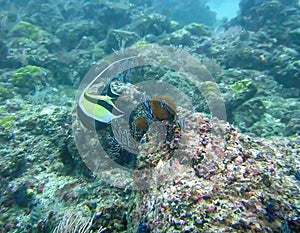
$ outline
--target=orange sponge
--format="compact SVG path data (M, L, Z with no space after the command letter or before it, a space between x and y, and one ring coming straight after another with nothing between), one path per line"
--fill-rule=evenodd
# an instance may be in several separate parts
M174 119L174 118L176 114L176 106L172 99L170 97L161 95L157 95L159 96L155 96L151 101L150 99L150 104L152 111L153 114L156 119L161 121L162 120L167 120Z

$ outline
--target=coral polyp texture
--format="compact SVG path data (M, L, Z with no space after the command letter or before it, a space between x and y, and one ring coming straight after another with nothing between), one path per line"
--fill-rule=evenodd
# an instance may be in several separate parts
M129 224L132 228L132 232L275 232L279 231L286 220L299 227L299 198L299 182L294 175L294 171L299 170L299 141L287 141L280 139L264 140L256 139L240 133L230 124L213 119L209 120L199 113L191 113L186 119L185 128L181 133L181 141L172 158L166 159L165 154L169 153L169 148L160 147L160 151L151 151L149 147L145 146L145 151L142 151L143 157L156 158L156 165L152 172L152 179L157 181L156 185L146 191L135 191L132 195L128 216ZM293 149L287 149L288 144Z

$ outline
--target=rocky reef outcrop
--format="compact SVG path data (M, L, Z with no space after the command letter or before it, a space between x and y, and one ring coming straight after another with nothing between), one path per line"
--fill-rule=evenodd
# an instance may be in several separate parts
M150 175L154 181L149 189L135 191L133 192L127 217L131 228L130 232L259 232L276 232L281 230L285 224L289 224L291 231L297 232L300 226L297 218L299 211L298 201L299 197L298 189L299 183L298 175L299 161L299 144L297 140L286 141L279 138L268 140L257 139L241 134L232 126L226 123L207 119L198 112L187 116L185 129L181 133L180 145L171 158L166 159L165 155L169 153L166 148L149 153L149 145L145 145L144 157L154 158L158 160Z

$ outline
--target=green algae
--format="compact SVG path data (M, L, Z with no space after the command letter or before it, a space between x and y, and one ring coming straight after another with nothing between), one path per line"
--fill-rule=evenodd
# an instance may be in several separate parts
M5 116L0 119L0 127L6 129L11 129L13 125L14 121L14 116L12 115L8 115L10 116Z
M178 30L177 30L170 34L170 37L163 39L165 40L161 43L168 45L170 44L179 46L180 45L192 45L191 34L190 32L189 32L183 28Z
M243 79L243 80L238 81L234 83L234 84L230 86L233 91L240 93L246 90L252 83L251 81L247 79Z
M19 23L15 25L12 29L12 32L13 36L18 37L24 37L28 38L32 40L36 40L39 38L39 34L41 30L39 27L28 22L24 21L20 21Z
M190 32L192 34L200 37L201 36L210 36L211 33L210 33L209 29L205 26L201 24L196 23L192 23L184 27L185 30Z
M136 46L138 48L139 48L149 45L149 42L142 40L141 40L137 42L133 45Z
M179 27L179 23L177 21L171 20L170 22L170 26L171 30L175 30Z
M16 43L23 44L25 44L31 42L32 40L28 38L24 37L21 37L16 39Z
M11 81L14 86L18 86L19 87L25 85L31 79L42 71L42 68L38 67L39 66L28 65L27 66L19 68L12 77Z
M8 89L4 87L0 87L0 100L1 102L12 97L13 96L12 92Z

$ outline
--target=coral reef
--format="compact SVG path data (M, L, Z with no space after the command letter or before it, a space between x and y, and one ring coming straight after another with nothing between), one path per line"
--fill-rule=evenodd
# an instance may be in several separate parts
M207 119L199 113L190 114L186 121L186 130L181 133L180 145L171 159L164 158L167 148L156 151L150 152L146 145L141 157L156 158L156 166L151 174L153 179L157 179L157 184L147 191L135 191L130 202L129 223L132 228L131 232L142 232L141 227L146 232L221 232L225 231L232 232L278 232L285 221L289 221L288 225L292 228L293 224L297 225L297 217L299 213L299 204L298 181L291 172L294 166L299 168L299 145L297 139L290 141L285 141L280 138L274 138L270 140L255 139L241 134L232 126L223 122ZM300 230L296 226L293 230Z
M138 38L140 38L138 34L132 32L121 30L120 30L113 29L109 31L107 35L106 42L104 50L109 53L113 52L114 50L118 50L126 46L127 47L131 46L132 45L140 39Z
M300 232L299 174L300 96L300 2L296 0L241 0L238 17L223 23L221 28L214 28L215 16L205 5L207 1L171 1L112 0L106 1L70 0L0 0L0 226L0 232L62 232L68 224L72 230L79 224L85 231L99 232ZM175 100L167 99L163 85L161 93L151 96L134 110L129 122L132 140L108 126L99 129L96 135L108 156L119 165L127 169L134 169L131 178L118 169L111 172L103 171L101 180L87 167L85 157L78 153L74 136L81 132L92 133L71 119L76 89L91 66L115 50L122 54L123 49L131 45L140 48L152 43L182 48L201 61L208 70L213 79L203 81L198 87L182 74L163 66L142 68L125 72L114 78L123 83L116 83L117 88L130 92L130 98L121 103L124 109L134 97L142 97L138 84L145 81L160 81L176 88L182 95L177 95ZM228 123L210 117L209 101L214 99L217 89L225 102ZM95 149L96 141L82 137L81 141L85 150ZM112 177L117 187L103 181ZM143 190L133 190L129 178L134 180L135 187ZM152 50L146 52L156 60L156 54ZM121 144L117 137L121 135L126 143Z
M165 32L170 32L175 30L173 29L176 29L177 24L175 24L166 17L162 15L158 14L148 14L150 15L145 15L137 16L134 23L129 27L133 28L131 30L135 31L137 33L142 37L150 34L151 35L158 36Z
M264 70L269 69L276 81L288 87L299 87L299 74L297 70L297 66L299 62L299 51L298 53L299 44L294 40L299 37L298 30L299 26L297 23L300 19L299 13L300 9L299 4L295 1L288 1L288 3L279 0L260 2L262 1L249 1L245 0L240 3L241 14L236 18L234 24L238 24L242 26L251 33L246 40L240 42L236 49L229 51L231 57L235 58L232 64L235 62L239 63L238 60L242 61L252 60L253 68L257 69L259 67ZM259 43L253 43L249 46L242 43L249 43L249 41L259 41ZM244 67L250 68L250 63L240 64ZM243 59L239 59L239 55L243 53ZM288 57L290 59L283 59Z

